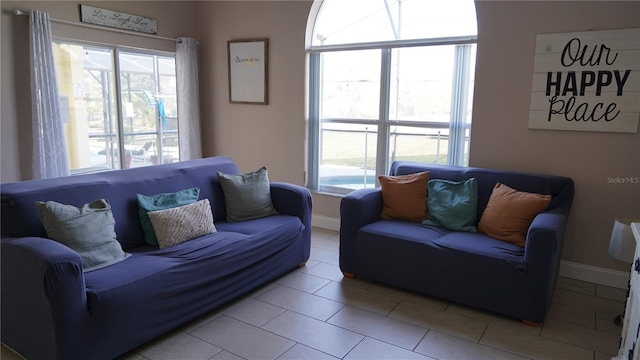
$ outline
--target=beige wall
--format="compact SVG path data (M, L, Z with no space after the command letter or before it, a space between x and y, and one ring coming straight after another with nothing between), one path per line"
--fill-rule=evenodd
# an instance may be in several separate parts
M304 40L306 23L311 1L287 1L283 2L265 1L214 1L199 3L201 76L200 80L202 129L203 133L203 151L205 155L226 155L232 157L244 172L252 171L267 165L270 180L304 184L305 158L305 137L307 126L305 122L305 61ZM268 61L268 105L229 104L228 85L227 40L269 38Z
M585 1L581 2L523 2L481 1L476 3L479 29L472 131L471 135L470 164L474 166L556 174L573 178L575 183L575 197L563 251L563 260L596 266L627 271L629 266L607 256L607 248L615 216L640 217L640 184L608 184L608 177L640 177L640 133L630 134L564 131L528 130L528 124L536 34L630 28L640 28L640 2Z
M640 217L640 184L608 184L607 177L640 177L640 134L621 134L531 130L527 128L534 54L535 34L640 27L640 2L550 1L477 1L479 34L470 164L476 166L564 175L575 179L576 195L563 254L563 260L624 271L628 266L611 259L606 254L609 235L614 217L620 215ZM203 149L205 155L227 155L233 157L244 172L266 165L272 180L302 184L306 161L305 72L304 34L311 1L204 1L199 3L169 2L140 3L132 2L91 2L95 5L158 18L160 35L169 37L192 35L200 41L200 81ZM25 35L15 29L19 19L9 15L2 15L2 181L29 178L24 169L29 167L24 148L30 149L28 128L21 130L31 120L21 115L29 105L19 93L25 89L24 44ZM228 104L226 40L269 37L269 106ZM77 21L76 2L11 2L3 1L2 7L37 8L50 11L51 16ZM66 26L56 26L53 32L70 38L105 37L101 41L139 42L140 47L169 45L105 33L94 33ZM314 214L338 219L340 197L314 194Z

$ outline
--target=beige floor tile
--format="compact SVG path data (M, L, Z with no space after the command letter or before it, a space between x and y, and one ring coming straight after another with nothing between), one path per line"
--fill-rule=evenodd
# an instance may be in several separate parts
M358 359L367 360L378 359L382 360L384 359L395 360L399 359L408 360L422 360L433 359L411 351L367 337L354 348L344 359L349 360L360 360Z
M302 272L312 275L324 278L330 280L340 282L344 277L339 267L340 266L329 264L324 263L320 263L314 266L306 269Z
M553 319L573 324L587 328L595 329L596 321L596 312L558 303L552 303L545 319Z
M596 296L621 302L626 302L628 290L626 289L622 289L599 284L596 284Z
M214 311L210 313L194 320L181 327L180 330L189 333L194 330L212 321L221 316L221 315L218 311Z
M270 320L285 311L284 309L252 298L244 298L220 310L221 313L244 322L258 327L263 325Z
M617 336L620 336L622 332L622 326L619 326L614 323L614 316L606 314L602 314L596 313L596 330L613 334Z
M523 334L534 335L539 335L540 331L540 327L533 326L524 324L521 320L482 310L458 304L453 303L445 310L448 312L453 313L471 318L497 326L500 326L515 331L522 332Z
M116 360L148 360L148 359L141 355L133 351L116 358ZM0 355L0 359L5 360L13 360L13 358L6 358Z
M444 311L439 311L420 305L406 302L402 302L389 315L389 317L414 324L426 328L435 330L465 339L477 342L481 337L487 325L486 322L477 320L464 316Z
M332 282L314 293L325 298L373 312L378 314L385 315L389 314L401 301L401 299L380 294L341 283Z
M344 304L323 297L282 286L279 286L261 295L257 299L276 306L323 321L328 319L344 307Z
M334 360L339 359L328 354L322 352L300 344L296 344L295 346L290 349L277 359L280 360Z
M434 358L441 359L476 359L499 360L523 360L527 358L499 350L488 346L465 340L433 330L430 330L416 348L415 351Z
M310 254L310 259L326 263L335 265L339 265L339 254L335 252L318 248L311 247Z
M256 298L266 292L278 286L278 284L274 282L272 282L258 288L251 292L244 296L255 298Z
M311 275L304 272L292 272L283 277L279 278L276 283L305 292L312 293L316 291L331 282L331 280L326 279L316 276Z
M369 337L389 343L406 349L413 350L427 332L427 329L411 324L367 311L352 307L347 306L332 317L327 322Z
M614 315L620 314L624 309L624 303L608 299L600 298L563 289L556 289L553 299L554 302L600 313Z
M548 319L543 326L541 337L573 345L607 354L613 355L617 352L619 341L619 336L608 333L582 327L552 319Z
M429 296L419 294L388 286L377 284L370 286L369 290L373 292L401 299L405 301L429 307L435 310L445 310L450 305L449 301Z
M222 351L213 357L212 356L211 360L245 360L245 359L237 355L231 353L227 351Z
M587 282L579 280L559 276L556 285L556 289L562 289L585 294L590 295L596 295L596 288L594 283Z
M612 360L612 356L596 352L594 358L594 360Z
M330 238L340 233L338 231L317 227L312 227L312 237Z
M580 359L589 360L593 359L594 351L567 344L537 336L524 335L502 327L489 325L483 335L480 344L485 345L511 353L536 359L548 359L567 360Z
M311 246L317 248L330 251L335 253L339 253L339 241L338 241L334 238L328 238L314 237L311 242Z
M296 344L292 341L277 335L226 316L221 317L192 332L192 334L201 339L232 353L247 359L275 359Z
M181 331L177 331L159 338L135 350L139 354L150 360L173 360L177 359L186 360L206 360L223 350L211 344L196 337Z
M1 352L0 353L0 359L5 360L24 360L24 358L3 344L0 348Z
M325 263L320 263L312 268L306 269L302 272L312 275L337 282L364 289L368 289L372 286L371 282L359 279L347 278L344 277L338 265L327 264Z
M321 262L312 259L308 259L304 266L301 266L294 270L294 271L305 272L303 271L314 266L321 263Z
M312 348L339 358L343 357L364 338L364 336L321 321L288 311L287 311L264 325L262 328L273 333L287 338Z

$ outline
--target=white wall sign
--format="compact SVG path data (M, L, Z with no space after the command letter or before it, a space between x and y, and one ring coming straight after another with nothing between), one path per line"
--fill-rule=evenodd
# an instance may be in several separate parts
M624 30L592 31L576 33L544 34L537 35L529 123L529 128L536 129L637 133L640 119L640 29L626 29Z
M157 34L157 21L156 19L109 10L94 7L86 5L80 5L81 22L106 26L128 30L153 34Z

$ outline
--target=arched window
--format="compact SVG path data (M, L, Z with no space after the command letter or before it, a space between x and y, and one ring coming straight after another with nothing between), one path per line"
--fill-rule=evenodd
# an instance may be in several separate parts
M312 190L331 193L345 194L354 189L376 186L376 176L387 173L393 160L409 160L467 166L475 65L477 25L473 0L428 1L424 0L316 0L309 15L306 38L306 49L309 54L309 185Z

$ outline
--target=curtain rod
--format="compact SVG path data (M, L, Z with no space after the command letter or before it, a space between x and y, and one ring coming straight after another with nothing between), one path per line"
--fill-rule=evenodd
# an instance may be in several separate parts
M182 40L178 38L178 39L159 36L158 35L142 33L121 29L112 28L70 21L52 18L50 18L51 23L52 22L76 26L108 31L126 34L139 36L151 38L161 40L177 42L181 42ZM16 9L14 10L4 10L18 16L29 16L29 12L24 11Z

